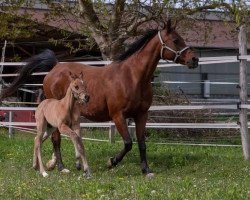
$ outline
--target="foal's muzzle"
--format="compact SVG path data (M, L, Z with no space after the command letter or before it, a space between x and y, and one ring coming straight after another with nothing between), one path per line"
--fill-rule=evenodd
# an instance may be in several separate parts
M88 103L90 98L91 97L87 94L83 93L81 95L80 93L78 97L77 98L79 103Z

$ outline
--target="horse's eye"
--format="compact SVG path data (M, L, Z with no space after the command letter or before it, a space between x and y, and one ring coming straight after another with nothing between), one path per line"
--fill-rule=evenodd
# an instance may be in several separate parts
M75 86L75 89L78 90L79 88L79 86Z
M178 39L174 39L173 41L176 45L177 44L179 40Z

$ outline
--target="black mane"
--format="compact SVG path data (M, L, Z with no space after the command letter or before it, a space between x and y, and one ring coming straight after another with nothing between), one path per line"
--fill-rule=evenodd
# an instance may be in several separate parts
M154 29L153 30L149 30L136 41L130 45L128 49L123 53L114 59L116 61L122 61L126 59L143 47L146 44L157 34L158 30Z

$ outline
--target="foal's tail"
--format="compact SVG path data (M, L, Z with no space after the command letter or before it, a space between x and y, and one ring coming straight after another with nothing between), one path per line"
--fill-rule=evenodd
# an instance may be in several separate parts
M48 49L41 53L30 58L26 60L27 64L20 69L17 73L19 73L19 76L17 76L8 88L4 89L0 95L0 100L10 96L16 92L18 88L28 80L31 78L32 73L37 72L47 72L51 70L58 62L55 55L53 51L52 51Z

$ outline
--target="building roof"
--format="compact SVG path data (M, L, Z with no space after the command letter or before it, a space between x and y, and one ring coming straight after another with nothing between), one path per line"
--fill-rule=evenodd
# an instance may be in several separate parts
M189 18L180 22L177 26L178 31L185 40L188 45L193 47L206 48L219 48L234 49L238 48L238 36L237 27L235 23L228 21L224 22L214 15L210 15L205 20L196 16L194 20ZM22 8L18 13L19 16L26 12L32 14L32 19L36 22L41 24L45 24L51 27L54 27L58 29L61 29L80 34L82 32L81 25L83 23L80 19L70 15L65 16L61 18L58 18L53 21L52 20L46 21L44 16L48 11L48 9L40 9L36 8L34 9L26 8ZM250 44L248 44L248 48L250 48Z

